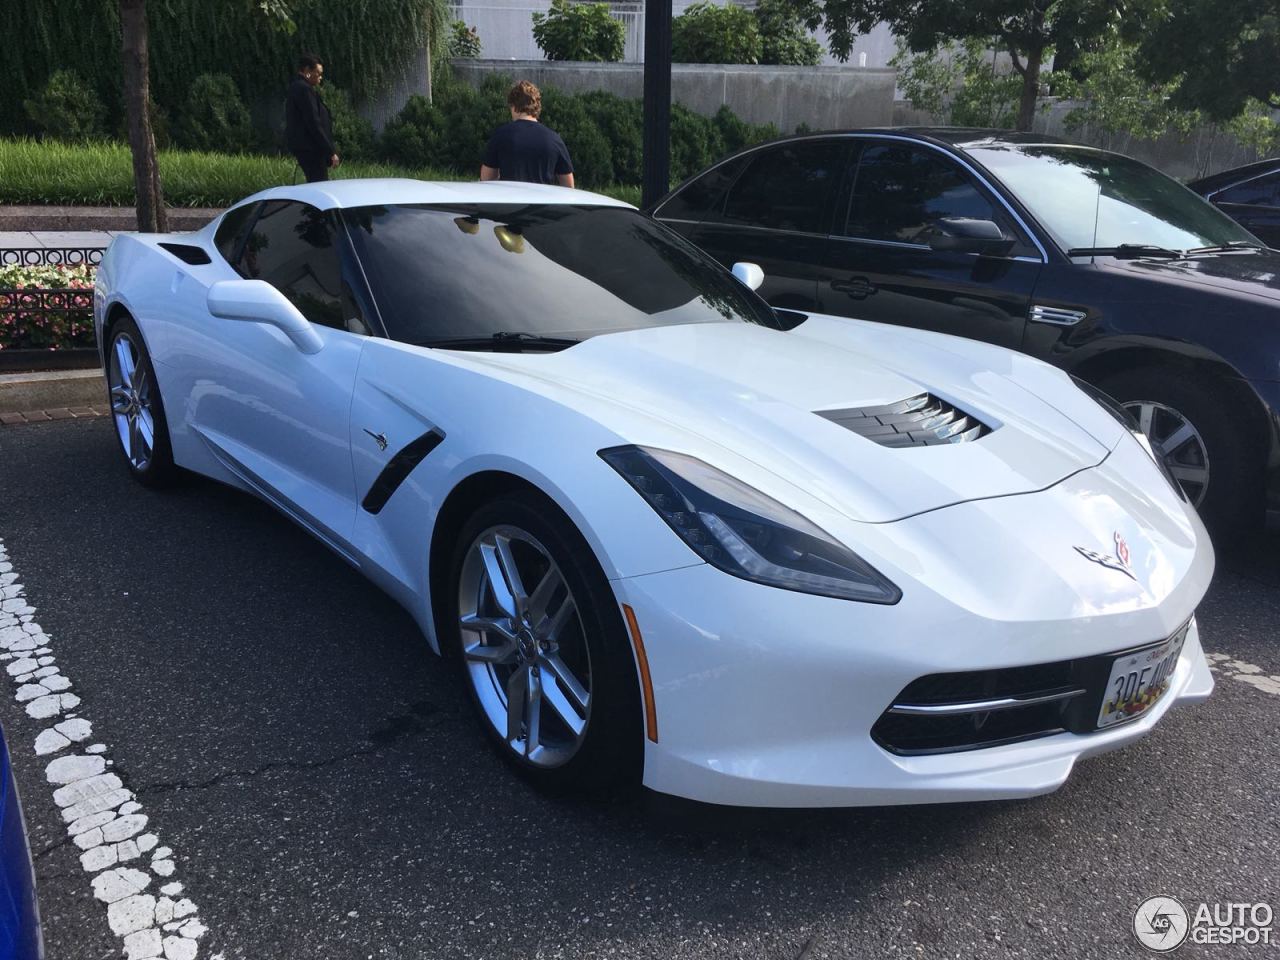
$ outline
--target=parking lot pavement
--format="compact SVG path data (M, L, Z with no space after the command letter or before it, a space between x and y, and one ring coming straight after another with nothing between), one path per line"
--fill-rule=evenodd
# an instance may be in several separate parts
M1165 893L1191 903L1268 901L1280 909L1278 764L1280 645L1280 541L1220 561L1218 577L1199 615L1205 647L1216 656L1217 690L1208 703L1172 713L1153 735L1127 750L1084 762L1059 794L1027 802L826 812L711 811L646 796L620 804L542 797L511 776L485 744L450 666L435 659L407 615L316 542L249 496L197 479L160 494L133 485L118 462L108 420L6 426L0 435L0 537L41 637L80 702L66 712L89 721L105 767L132 794L156 847L130 861L149 884L134 900L169 890L199 911L199 956L233 958L661 957L665 958L1144 956L1130 933L1134 910L1145 897ZM26 806L51 960L120 957L127 920L100 901L67 831L35 737L50 723L33 719L8 686L0 710ZM1276 948L1186 944L1177 957L1259 957ZM159 929L172 956L188 956L179 931ZM160 876L152 861L173 864Z

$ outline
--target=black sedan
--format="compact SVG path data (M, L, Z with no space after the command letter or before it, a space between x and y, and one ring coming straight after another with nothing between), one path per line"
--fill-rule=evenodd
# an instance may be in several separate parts
M1189 183L1188 187L1229 215L1270 247L1280 247L1280 159L1272 158L1232 169Z
M743 150L684 183L654 207L653 215L728 265L748 261L764 268L763 296L774 306L927 328L1017 348L1062 367L1122 401L1208 521L1219 529L1258 527L1264 504L1280 505L1280 256L1184 186L1133 159L1040 136L955 128L865 130L790 138Z

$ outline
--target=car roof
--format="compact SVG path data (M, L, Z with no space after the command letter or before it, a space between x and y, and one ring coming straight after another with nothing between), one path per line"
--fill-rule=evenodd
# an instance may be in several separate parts
M271 187L251 196L242 202L269 200L293 200L303 202L320 209L334 209L394 204L468 204L481 203L504 204L582 204L627 207L631 205L606 196L582 190L513 181L486 181L429 182L411 179L380 178L376 179L345 179Z
M856 135L867 136L903 136L921 140L938 142L962 150L967 148L1001 144L1022 146L1037 145L1062 145L1077 146L1073 142L1059 137L1037 133L1025 133L996 128L929 126L886 126L827 130L781 138L774 142L817 137L832 137Z
M1280 168L1280 158L1273 157L1237 167L1208 176L1191 181L1187 185L1198 192L1215 190L1244 180L1263 175Z

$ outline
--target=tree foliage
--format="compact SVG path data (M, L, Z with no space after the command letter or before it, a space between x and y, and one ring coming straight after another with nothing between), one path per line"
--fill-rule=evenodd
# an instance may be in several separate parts
M848 58L856 35L868 32L879 23L886 23L916 54L933 50L949 42L975 39L994 43L1011 57L1014 70L1022 80L1017 121L1018 129L1030 129L1039 88L1041 65L1056 46L1089 40L1121 25L1132 32L1141 28L1142 15L1155 0L806 0L808 25L824 24L830 36L830 51L842 60Z
M913 54L900 40L897 54L889 63L898 69L898 83L912 106L949 125L1008 128L1015 124L1022 81L1017 75L998 70L992 41L972 38L958 43L950 43L926 52Z
M621 60L625 49L625 28L620 20L613 17L607 3L571 3L567 0L552 0L550 10L545 14L537 12L532 14L534 40L549 60L599 62L615 62Z
M760 62L763 52L762 42L756 18L744 8L731 4L719 6L706 0L699 0L672 21L672 62L720 64L755 64Z
M767 64L802 66L814 66L821 62L822 46L806 29L802 12L792 0L759 0L754 11L762 45L760 63Z
M1275 0L1165 0L1164 13L1142 37L1139 59L1140 70L1149 79L1163 83L1177 82L1172 98L1179 107L1200 109L1216 121L1239 117L1252 100L1280 109L1280 4Z
M43 89L33 98L25 100L23 105L32 124L47 138L73 142L99 139L105 134L105 108L95 92L76 72L69 70L59 70L52 75Z

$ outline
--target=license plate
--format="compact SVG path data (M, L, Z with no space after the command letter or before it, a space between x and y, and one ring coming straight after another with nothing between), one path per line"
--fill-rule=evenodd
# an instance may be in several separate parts
M1167 692L1180 655L1187 631L1185 627L1164 643L1135 652L1121 655L1114 661L1097 722L1097 728L1101 729L1139 717L1158 701Z

